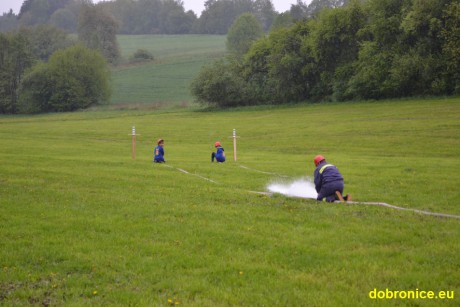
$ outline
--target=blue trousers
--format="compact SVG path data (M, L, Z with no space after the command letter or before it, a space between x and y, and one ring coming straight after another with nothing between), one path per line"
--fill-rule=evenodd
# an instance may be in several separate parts
M324 200L328 202L332 202L336 200L335 190L336 191L340 191L341 194L343 194L344 184L342 180L338 180L338 181L329 182L329 183L322 185L317 197L317 200L322 201Z
M221 156L216 156L218 155L214 152L212 152L211 156L211 160L213 163L215 158L217 162L225 162L225 158Z

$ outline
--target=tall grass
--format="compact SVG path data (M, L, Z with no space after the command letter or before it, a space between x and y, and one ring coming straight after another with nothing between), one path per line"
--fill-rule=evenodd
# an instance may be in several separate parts
M360 201L381 201L400 206L460 215L458 188L460 184L459 99L336 104L244 109L212 113L186 110L85 112L70 114L0 117L0 305L116 305L165 306L177 304L188 306L264 305L269 306L351 306L384 303L390 305L458 305L460 292L460 224L458 220L444 219L375 207L347 206L279 196L269 197L249 192L264 191L269 182L292 180L313 174L313 155L320 153L339 168L345 177L346 191ZM375 288L397 290L455 291L454 299L371 300L368 293ZM154 141L160 137L165 139L166 165L151 164ZM230 160L223 164L210 163L212 143L221 140ZM238 162L232 162L231 132L235 127L238 134ZM131 160L131 125L137 129L137 159Z

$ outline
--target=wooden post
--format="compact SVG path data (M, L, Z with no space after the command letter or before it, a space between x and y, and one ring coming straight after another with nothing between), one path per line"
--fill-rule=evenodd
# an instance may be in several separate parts
M132 160L135 160L136 158L136 135L135 126L133 126L132 129Z
M236 134L236 129L233 129L233 150L234 162L238 161L237 160L237 152L236 137L237 139Z

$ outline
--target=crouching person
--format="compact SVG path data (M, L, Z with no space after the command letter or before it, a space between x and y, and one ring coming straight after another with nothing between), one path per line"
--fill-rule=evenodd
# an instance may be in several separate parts
M215 160L220 163L225 162L226 159L224 149L219 141L216 141L214 147L216 148L216 152L212 152L211 157L211 162L215 162L213 161Z
M164 141L163 139L159 139L157 142L157 146L155 147L154 154L154 163L164 163L166 162L164 158L164 150L163 145L164 147Z
M343 177L337 168L333 165L327 163L326 159L323 156L319 155L314 158L314 161L316 168L314 172L314 176L315 188L318 194L317 199L319 201L335 202L333 201L338 200L344 201L351 200L351 195L348 195L342 198L344 187L344 182Z

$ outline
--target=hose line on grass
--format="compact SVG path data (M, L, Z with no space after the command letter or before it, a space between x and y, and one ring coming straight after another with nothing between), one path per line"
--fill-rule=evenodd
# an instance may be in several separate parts
M415 209L399 207L385 203L379 202L364 202L348 201L343 204L350 205L364 205L385 207L391 209L405 211L409 211L424 215L439 217L444 218L451 218L455 219L460 220L460 216L448 214L441 213L437 213ZM166 167L174 169L182 173L195 176L204 180L206 180L215 184L219 184L213 180L200 175L199 174L191 173L183 169L174 167L170 165L162 164ZM281 175L273 173L252 169L242 165L238 165L242 168L255 171L262 173L284 177L289 177L287 176ZM246 192L259 194L271 197L274 193L269 192L265 192L251 191L246 191ZM343 202L337 201L334 203L341 203ZM295 197L298 198L303 198L301 197Z
M441 213L437 213L426 211L416 209L406 208L396 206L385 203L379 202L359 202L349 201L351 202L347 202L344 204L357 205L362 205L379 206L393 209L398 210L406 211L410 211L421 214L426 215L445 218L451 218L460 220L460 216L448 214ZM337 202L340 203L342 202Z

